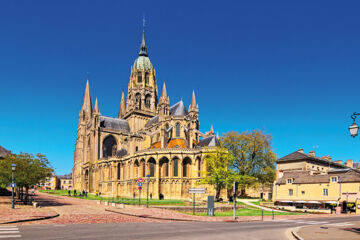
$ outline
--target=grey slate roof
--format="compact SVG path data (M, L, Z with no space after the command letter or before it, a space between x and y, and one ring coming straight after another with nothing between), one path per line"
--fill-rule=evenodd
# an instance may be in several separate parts
M0 147L0 158L4 158L8 156L10 154L12 153L1 146Z
M100 116L100 126L104 128L112 129L117 130L124 130L130 132L130 128L128 123L126 120L117 118L113 118L104 116Z
M145 125L145 127L148 127L155 123L157 123L159 120L159 116L157 115L155 116L148 121Z
M175 116L184 116L188 115L188 112L182 100L170 107L170 115Z
M64 175L57 175L56 177L60 179L72 179L72 173Z
M313 161L324 164L329 164L333 167L342 168L346 168L346 167L340 164L323 159L315 156L316 157L307 154L296 151L290 154L278 159L276 162L278 163L291 161L295 161L308 160Z
M214 147L219 145L219 142L216 136L214 135L209 137L204 138L201 140L199 142L196 147Z

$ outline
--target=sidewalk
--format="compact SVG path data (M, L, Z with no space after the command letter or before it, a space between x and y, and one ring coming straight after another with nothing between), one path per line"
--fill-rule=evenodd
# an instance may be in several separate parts
M14 209L11 209L11 196L0 196L0 224L2 224L15 221L21 221L25 220L42 218L55 216L57 213L50 209L34 208L33 206L25 205L18 205L16 204Z
M299 228L296 234L300 237L299 239L311 240L334 239L344 239L349 240L356 239L360 239L360 222L349 222L345 223L336 223L319 226L308 226Z
M278 210L265 207L257 205L252 203L255 200L249 199L239 199L238 201L250 206L261 209L268 211L281 212L286 212L284 211Z

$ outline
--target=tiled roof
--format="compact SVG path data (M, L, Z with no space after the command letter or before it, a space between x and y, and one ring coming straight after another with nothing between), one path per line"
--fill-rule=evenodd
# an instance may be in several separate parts
M327 174L310 174L310 171L294 171L284 172L282 177L277 180L275 184L286 184L286 180L290 178L293 179L293 183L296 184L302 184L309 183L307 184L316 183L329 183L330 181L330 177L334 176L338 176L339 178L338 182L340 183L351 182L360 182L360 174L359 172L352 169L348 169L344 171L336 171L330 172Z
M179 138L177 139L171 139L168 144L167 147L168 148L186 148L186 143L184 139L179 139Z
M161 147L161 142L157 142L153 143L150 147L150 149L160 149Z
M214 135L208 137L201 139L203 140L200 140L196 147L212 147L219 146L219 142L216 136Z
M170 107L170 115L175 116L184 116L188 115L188 112L183 102L184 101L179 101L179 102Z
M303 153L296 151L279 159L275 162L279 163L283 162L294 161L309 160L325 164L329 164L334 167L341 168L346 168L346 167L340 164L317 157L313 156Z
M157 123L159 120L159 116L157 115L153 117L145 124L145 127L148 127L155 123Z
M0 158L4 158L8 156L10 154L12 153L1 146L0 147Z
M104 128L112 129L117 130L124 130L130 132L130 128L128 123L126 120L117 118L113 118L104 116L100 116L100 126Z

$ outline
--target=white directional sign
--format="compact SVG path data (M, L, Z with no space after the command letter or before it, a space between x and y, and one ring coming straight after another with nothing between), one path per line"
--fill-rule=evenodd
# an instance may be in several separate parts
M206 188L190 188L189 191L190 194L205 194L206 192Z

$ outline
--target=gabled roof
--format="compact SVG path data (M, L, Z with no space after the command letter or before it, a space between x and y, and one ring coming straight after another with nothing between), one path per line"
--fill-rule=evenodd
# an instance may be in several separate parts
M157 115L153 117L145 124L145 127L148 127L155 123L157 123L159 120L159 116Z
M179 102L170 107L170 115L175 116L184 116L188 115L188 112L183 102L184 101L179 101Z
M215 135L211 136L204 138L201 140L199 142L196 147L198 148L199 147L214 147L219 146L219 142Z
M100 116L100 126L104 128L112 129L117 130L124 130L130 132L130 128L128 123L126 120L117 118L113 118L104 116Z
M351 182L360 182L360 175L359 171L352 169L347 169L343 171L331 171L330 170L328 174L310 174L310 171L292 171L284 172L282 177L277 180L275 184L286 184L286 180L290 178L291 179L293 179L293 183L295 184L306 183L312 184L313 183L329 183L330 181L330 177L335 176L339 177L338 178L338 182L340 183Z
M7 150L1 146L0 147L0 158L4 158L11 154L12 153L8 150Z
M291 161L297 161L308 160L313 161L324 164L329 164L334 167L341 168L346 168L346 167L340 164L333 162L329 160L324 159L314 156L309 155L298 151L296 151L279 159L275 162L279 163Z

